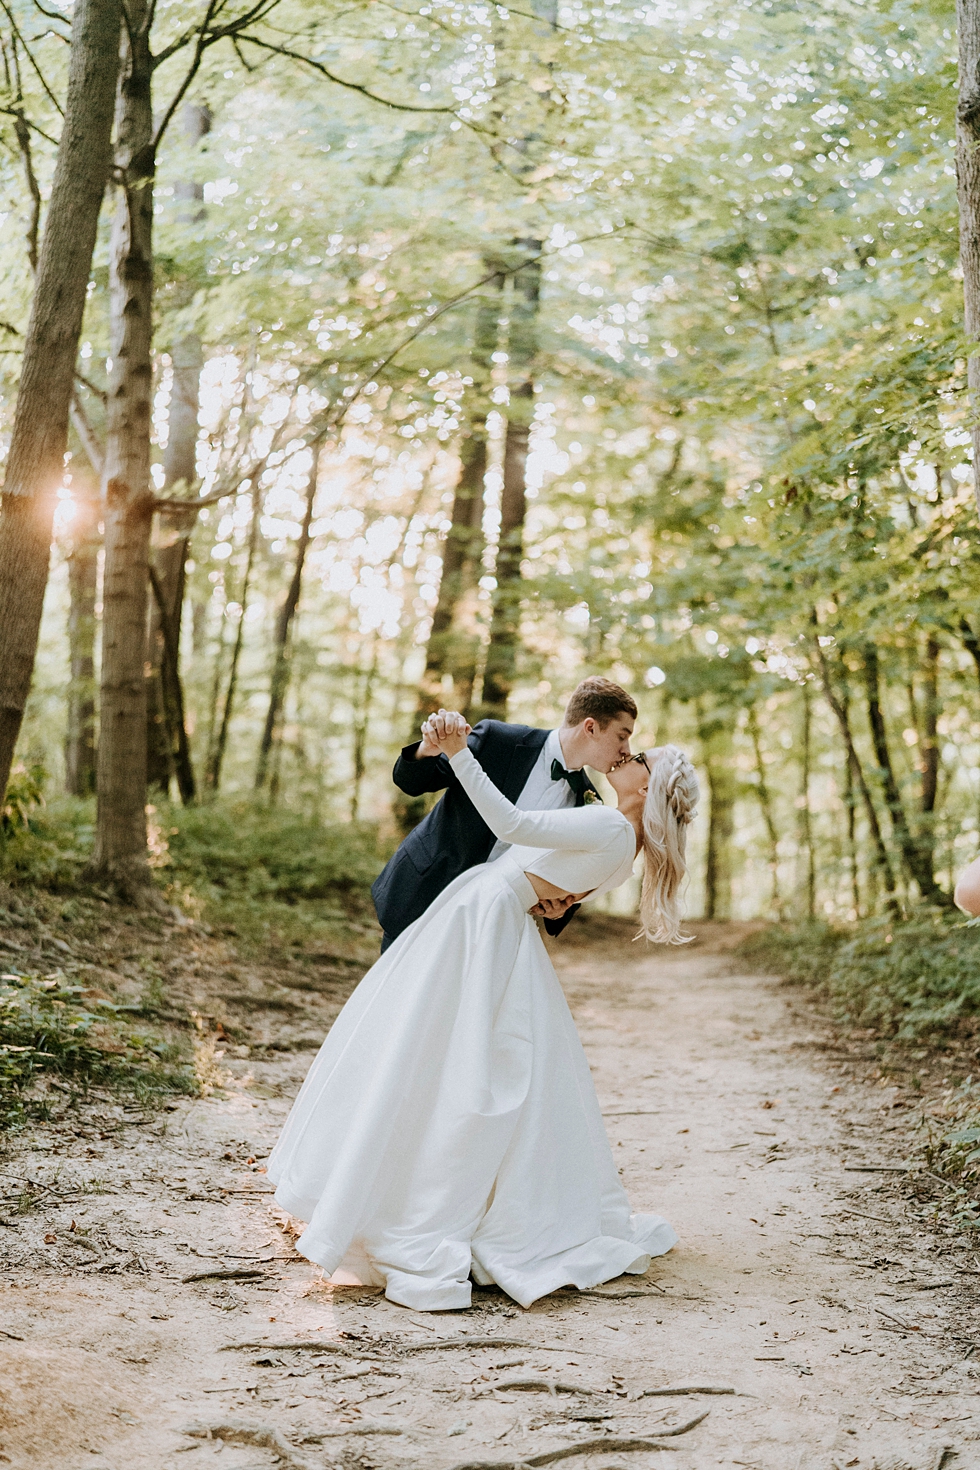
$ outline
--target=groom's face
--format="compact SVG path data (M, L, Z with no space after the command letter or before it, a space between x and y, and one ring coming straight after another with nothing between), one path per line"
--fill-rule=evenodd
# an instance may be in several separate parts
M622 761L630 758L630 739L633 733L635 720L624 711L620 711L603 729L595 720L584 721L584 733L588 734L591 748L586 763L601 772L607 773Z

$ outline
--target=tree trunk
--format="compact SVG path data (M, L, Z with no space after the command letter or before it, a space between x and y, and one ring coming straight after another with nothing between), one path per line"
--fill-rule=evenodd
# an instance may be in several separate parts
M487 287L489 294L478 302L472 355L474 380L469 429L460 447L460 469L454 496L451 526L444 545L439 591L426 653L426 666L416 710L416 726L443 703L442 679L448 673L453 681L452 703L461 712L469 712L475 683L479 642L476 630L460 628L461 603L477 584L483 548L484 485L487 468L486 424L493 355L498 343L503 277L498 275ZM491 269L494 263L488 259L484 263Z
M366 761L366 750L374 688L379 666L379 653L377 636L373 641L371 663L365 675L363 688L354 720L353 761L353 776L350 805L350 817L352 821L358 821L362 787L367 768Z
M886 893L886 904L891 911L898 911L895 897L895 877L883 836L872 794L859 759L854 741L848 707L834 688L830 668L819 638L815 637L812 647L815 655L825 697L837 720L844 743L848 761L863 802L875 852L876 869L880 874ZM816 628L816 617L814 613L813 622Z
M812 760L812 711L809 685L804 683L802 690L803 701L801 739L801 780L799 802L799 818L800 844L806 856L805 912L807 918L811 920L815 917L816 905L816 869L812 827L812 818L809 801Z
M147 657L151 668L148 719L148 785L167 793L172 770L177 774L183 802L193 799L195 785L190 760L186 730L177 709L184 704L179 668L165 669L165 646L160 611L155 600L151 607ZM203 348L199 335L189 331L174 342L172 352L172 387L164 465L164 492L181 485L189 489L197 481L196 452L199 434L200 376L203 365ZM196 513L192 510L176 509L159 513L153 561L179 654L181 638L185 570ZM210 132L211 112L206 106L190 103L181 110L185 139L194 146ZM176 198L187 202L177 217L192 226L203 217L203 185L185 179L176 185Z
M289 680L289 646L291 629L300 598L305 561L310 542L310 531L316 494L322 439L312 445L313 460L308 481L304 515L297 547L292 579L277 620L274 643L273 667L268 710L261 740L254 788L258 791L265 786L269 773L270 754L277 736Z
M184 697L179 665L181 617L184 599L186 560L189 548L189 535L179 535L149 566L154 595L150 608L146 673L147 701L147 785L168 796L171 777L176 776L182 803L189 806L196 798L196 783L184 712Z
M167 795L172 775L177 774L182 801L186 804L194 798L195 783L189 754L184 758L177 757L179 749L190 752L182 713L183 697L179 666L171 667L163 630L164 610L173 632L171 641L179 659L186 564L190 546L190 534L195 516L194 512L173 511L161 514L160 521L166 519L152 559L161 595L151 603L147 645L147 785Z
M70 678L67 703L66 788L71 795L85 797L94 794L96 787L95 665L94 661L98 558L101 539L99 528L100 506L95 486L85 485L73 498L72 546L68 561L70 602L69 620Z
M957 14L959 57L959 96L957 114L957 181L959 212L960 263L963 279L966 336L975 341L980 339L980 0L957 0ZM972 401L972 430L975 497L980 507L980 423L976 422L980 399L980 358L972 352L968 357L968 384Z
M173 605L169 607L155 569L151 562L148 567L149 577L154 596L153 608L158 615L164 650L159 682L162 702L166 715L170 757L183 804L190 805L196 798L196 786L185 721L183 690L179 675L178 619L175 610L182 606L184 591L184 567L180 567L180 581L174 595Z
M416 726L446 701L441 680L448 673L453 681L452 704L464 712L469 708L475 677L477 640L474 636L456 627L459 604L474 581L482 549L482 525L484 505L484 482L487 466L486 415L474 415L460 449L460 469L454 495L451 526L444 544L438 597L426 651L426 664L420 689L415 721Z
M154 508L150 474L150 443L153 274L152 238L154 157L151 84L152 68L148 34L150 15L147 0L130 0L118 109L116 209L110 245L110 315L112 364L107 409L104 605L96 841L89 872L100 881L113 883L125 897L136 899L151 886L146 850L146 736L147 682L145 671L149 545Z
M853 764L847 759L845 766L844 800L846 819L846 838L854 916L857 921L862 917L858 848L856 837L856 811L857 805ZM845 719L850 719L845 694L844 707Z
M734 816L736 790L733 756L733 719L727 710L706 715L699 708L699 734L708 778L709 796L709 823L705 881L705 918L709 920L727 920L731 918L732 902Z
M921 757L921 809L923 816L923 830L922 839L931 855L935 845L934 821L937 804L939 768L938 726L939 708L939 668L940 646L936 637L928 636L923 671L924 694L922 716Z
M766 776L761 743L761 733L755 706L751 704L748 709L748 727L753 744L758 780L756 789L767 832L770 854L771 892L772 909L779 919L783 917L778 875L779 854L778 849L778 831L775 823L772 799Z
M213 666L208 707L206 756L205 761L206 770L205 783L208 789L212 791L209 774L215 759L216 743L219 729L218 714L221 697L221 690L224 673L224 658L225 652L224 631L225 617L222 613L222 620L219 626ZM197 605L193 604L194 612L197 613ZM199 656L195 646L195 656Z
M529 259L513 278L508 345L511 374L516 384L510 395L505 443L500 532L495 570L496 582L482 696L483 713L489 718L506 719L507 703L515 681L522 592L521 565L523 557L523 537L526 508L526 471L530 430L534 415L534 392L533 369L537 351L537 323L540 301L541 260ZM515 242L526 251L538 251L541 247L537 240Z
M233 646L231 664L220 726L209 754L205 780L208 790L216 795L220 788L221 773L237 688L237 680L240 657L243 645L245 620L259 529L261 504L257 476L253 479L252 498L252 511L246 560L239 602L241 608ZM216 667L220 676L220 649Z
M891 759L880 695L880 674L877 650L874 644L868 643L863 646L862 653L869 723L876 760L895 839L902 854L904 864L911 879L916 882L923 898L934 899L938 895L929 854L916 841L908 822Z
M62 477L76 357L100 209L111 160L110 143L116 78L118 73L121 9L116 0L76 0L73 12L70 66L64 119L25 344L0 517L0 794L5 790L31 681L48 572L53 514Z

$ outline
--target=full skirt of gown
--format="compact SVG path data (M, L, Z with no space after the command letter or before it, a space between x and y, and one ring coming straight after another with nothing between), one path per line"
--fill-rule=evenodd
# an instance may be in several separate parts
M534 920L526 912L537 898L522 869L509 854L464 873L391 945L362 981L336 1020L304 1083L268 1164L278 1204L308 1223L296 1246L336 1280L384 1286L390 1300L421 1311L468 1307L472 1282L497 1285L524 1307L561 1286L591 1287L625 1273L641 1273L678 1240L671 1226L657 1215L632 1215L615 1167L586 1058L559 982Z

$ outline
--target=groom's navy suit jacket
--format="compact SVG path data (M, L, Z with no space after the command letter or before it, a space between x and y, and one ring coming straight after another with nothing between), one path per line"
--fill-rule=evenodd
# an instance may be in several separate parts
M406 837L371 888L378 918L389 942L411 924L457 876L472 867L487 861L496 839L463 790L445 756L415 759L418 742L403 749L392 770L395 785L412 797L445 789L445 796ZM473 729L467 743L495 786L512 801L516 802L547 738L549 731L484 719ZM545 920L547 932L557 935L578 909L574 905L558 920Z

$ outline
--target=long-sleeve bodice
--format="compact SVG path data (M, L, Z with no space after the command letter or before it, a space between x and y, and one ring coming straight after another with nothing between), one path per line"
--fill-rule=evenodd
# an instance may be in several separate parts
M631 875L637 849L633 826L618 810L598 804L548 811L521 811L496 788L471 752L465 748L450 759L451 768L480 815L498 838L514 844L507 856L522 868L568 892L593 894L615 888Z

